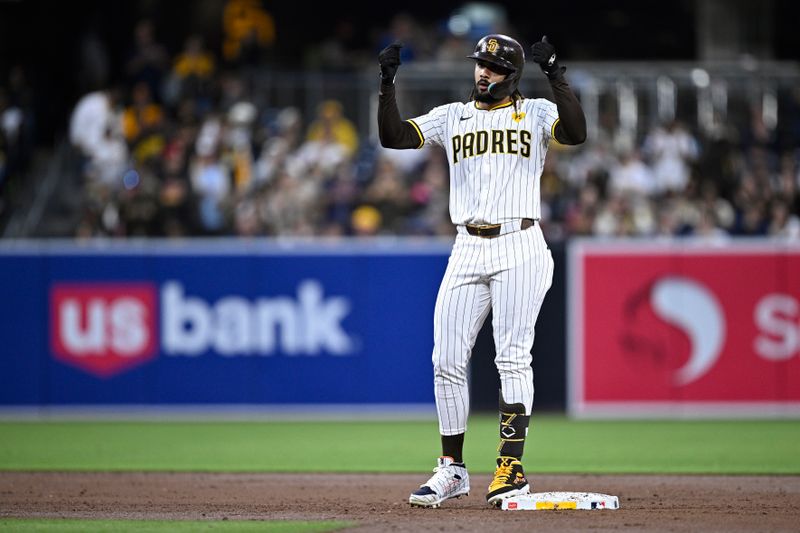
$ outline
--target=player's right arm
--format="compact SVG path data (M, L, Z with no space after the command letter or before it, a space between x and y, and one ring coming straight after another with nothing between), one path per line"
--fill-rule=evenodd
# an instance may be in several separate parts
M382 146L397 149L420 148L425 141L419 128L412 121L403 121L400 116L395 96L394 80L397 69L401 63L399 55L401 43L393 43L384 49L379 55L379 62L381 70L381 83L379 95L378 118L379 137Z

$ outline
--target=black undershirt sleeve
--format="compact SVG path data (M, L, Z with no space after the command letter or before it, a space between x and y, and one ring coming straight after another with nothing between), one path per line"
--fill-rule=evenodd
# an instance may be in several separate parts
M416 128L410 123L401 119L395 97L395 85L382 85L379 94L378 119L379 136L382 147L400 149L419 148L424 144L424 140Z
M574 145L583 143L586 138L586 120L580 103L564 77L562 72L549 80L557 107L559 115L559 120L554 131L556 140L561 144Z

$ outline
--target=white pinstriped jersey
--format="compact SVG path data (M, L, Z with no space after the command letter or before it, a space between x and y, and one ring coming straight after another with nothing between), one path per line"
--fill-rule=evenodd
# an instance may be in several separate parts
M548 146L558 120L557 105L545 99L524 99L519 102L519 114L511 102L486 110L479 109L474 101L466 103L456 102L436 107L426 114L409 120L420 136L420 148L425 144L441 145L447 153L450 170L450 215L454 224L501 223L510 219L529 218L540 219L540 179Z

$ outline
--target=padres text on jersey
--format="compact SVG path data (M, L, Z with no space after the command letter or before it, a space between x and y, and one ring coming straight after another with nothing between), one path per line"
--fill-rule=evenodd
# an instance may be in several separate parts
M460 158L467 158L488 153L494 155L503 154L518 155L529 158L531 146L531 132L527 130L516 130L508 129L504 130L494 129L489 131L483 130L454 135L452 141L453 164L457 164Z

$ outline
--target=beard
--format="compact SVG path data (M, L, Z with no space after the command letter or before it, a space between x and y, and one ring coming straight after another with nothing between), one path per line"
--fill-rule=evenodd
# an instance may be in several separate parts
M479 102L486 103L495 103L499 100L491 96L488 90L482 91L476 82L473 91L474 95L474 99Z

